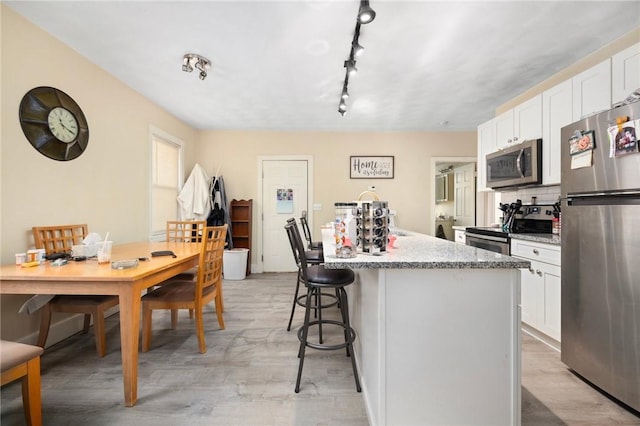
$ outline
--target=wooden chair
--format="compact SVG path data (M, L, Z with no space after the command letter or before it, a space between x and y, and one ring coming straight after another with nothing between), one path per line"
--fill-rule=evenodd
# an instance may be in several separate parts
M167 221L166 226L166 241L170 242L201 243L206 225L206 221ZM194 267L171 278L160 284L163 285L174 281L195 280L197 277L197 267ZM177 324L178 310L176 309L171 311L171 325L172 329L177 329ZM189 317L193 319L193 310L189 308Z
M27 425L32 426L42 426L41 394L40 356L44 350L40 347L9 341L1 340L0 343L1 386L22 378L22 394L24 411Z
M193 309L194 311L200 353L206 353L206 345L204 333L203 312L203 306L215 299L217 319L221 329L225 328L222 312L221 295L219 291L222 281L222 267L225 242L228 225L216 227L206 227L203 235L196 281L189 280L183 281L173 281L150 292L142 297L143 326L142 331L142 352L147 352L150 347L152 332L152 311L159 309Z
M84 314L83 332L87 333L90 326L91 317L93 316L97 355L104 357L106 353L106 341L104 315L106 310L119 304L118 296L108 295L103 296L97 295L59 295L54 298L41 309L41 317L40 330L37 345L44 348L49 332L52 312L75 313ZM36 227L32 228L36 248L44 248L47 255L58 253L70 253L73 245L80 245L89 232L86 224L71 225Z

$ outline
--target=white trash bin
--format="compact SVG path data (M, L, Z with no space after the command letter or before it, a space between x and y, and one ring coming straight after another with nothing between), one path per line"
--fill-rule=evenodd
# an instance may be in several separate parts
M223 257L223 276L225 280L241 280L245 279L249 249L245 248L235 248L230 250L224 250Z

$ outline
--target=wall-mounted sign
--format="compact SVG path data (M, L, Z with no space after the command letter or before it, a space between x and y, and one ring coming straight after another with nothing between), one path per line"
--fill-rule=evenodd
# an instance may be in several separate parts
M350 178L355 179L394 179L394 156L350 156Z

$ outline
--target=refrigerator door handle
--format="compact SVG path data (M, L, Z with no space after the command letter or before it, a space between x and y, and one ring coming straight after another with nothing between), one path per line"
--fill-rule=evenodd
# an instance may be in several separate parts
M522 159L524 155L525 149L523 149L525 148L521 149L519 153L516 161L517 169L521 176L521 177L525 178L525 174L523 170L522 169Z
M634 204L640 204L640 190L634 190L611 191L607 192L574 193L568 194L566 198L567 204L568 206L577 205L592 205L621 204L625 205Z

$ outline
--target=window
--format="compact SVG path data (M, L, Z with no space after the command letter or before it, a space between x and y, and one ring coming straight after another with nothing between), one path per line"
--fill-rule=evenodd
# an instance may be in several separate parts
M150 240L164 240L166 232L166 221L171 220L176 220L178 216L178 205L177 198L183 182L183 142L156 128L151 127L151 159L150 224Z

